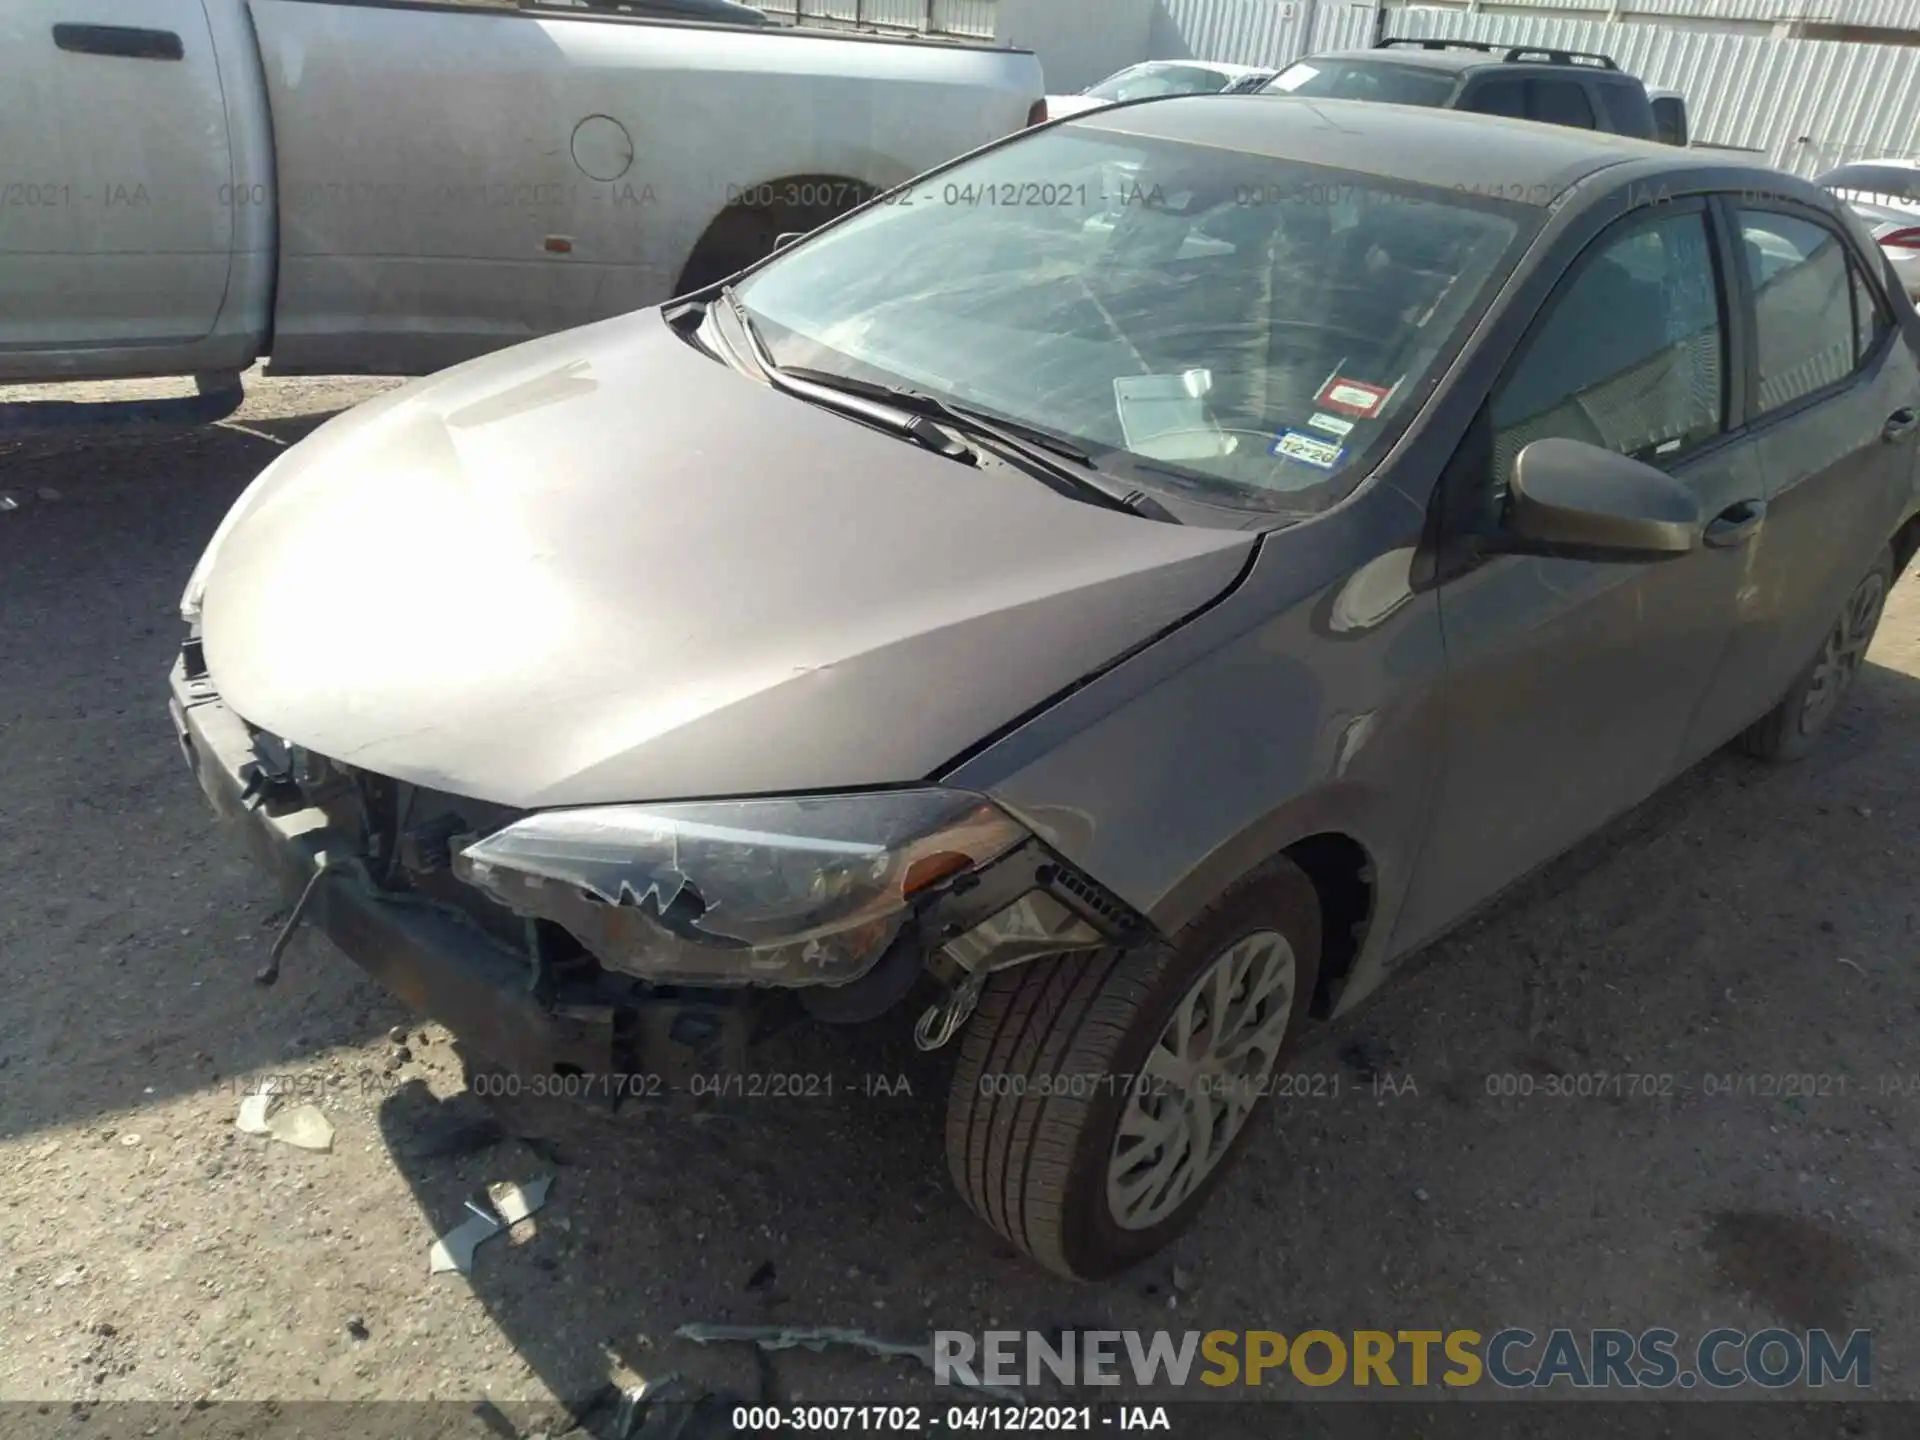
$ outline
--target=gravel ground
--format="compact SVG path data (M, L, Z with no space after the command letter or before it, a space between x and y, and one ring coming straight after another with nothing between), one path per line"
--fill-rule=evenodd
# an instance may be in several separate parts
M279 914L267 887L220 834L177 754L163 699L182 581L226 505L278 449L385 381L251 379L246 407L217 427L0 438L0 1176L0 1398L49 1402L439 1398L575 1404L615 1380L670 1370L742 1393L839 1402L934 1394L910 1362L787 1351L764 1377L738 1347L695 1348L673 1334L686 1321L851 1325L912 1340L937 1327L1391 1328L1832 1326L1872 1329L1877 1395L1920 1399L1913 1257L1920 1237L1915 847L1920 831L1920 586L1902 585L1844 722L1812 760L1782 771L1718 756L1532 882L1294 1059L1328 1093L1266 1110L1257 1142L1177 1252L1118 1284L1083 1288L1053 1281L1000 1248L949 1191L939 1137L946 1058L919 1056L893 1026L784 1040L793 1067L886 1077L889 1096L749 1103L719 1114L602 1118L519 1102L495 1121L469 1093L448 1036L411 1018L320 939L298 939L277 989L252 983ZM482 1250L472 1277L427 1275L428 1244L481 1182L555 1177L547 1209ZM266 1075L286 1076L336 1127L331 1153L309 1153L235 1130L238 1098ZM1489 1093L1563 1071L1672 1075L1671 1095L1554 1099ZM1812 1097L1773 1094L1778 1075L1822 1076Z

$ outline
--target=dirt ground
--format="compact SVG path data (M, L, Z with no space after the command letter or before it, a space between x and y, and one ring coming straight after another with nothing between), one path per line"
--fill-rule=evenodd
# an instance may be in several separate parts
M416 1021L319 938L297 939L276 989L252 982L281 913L267 886L220 833L178 754L164 703L182 583L227 504L276 451L382 381L252 381L244 409L212 428L0 437L0 1337L0 1399L48 1402L439 1398L584 1406L613 1382L672 1371L740 1394L848 1402L933 1394L914 1364L848 1352L783 1351L762 1372L751 1351L675 1338L688 1321L845 1325L923 1344L932 1328L1389 1328L1829 1326L1872 1330L1876 1395L1920 1399L1920 1070L1916 911L1920 909L1920 583L1902 583L1847 715L1814 759L1783 771L1718 756L1504 902L1294 1059L1338 1092L1264 1111L1255 1145L1176 1253L1108 1287L1056 1283L998 1245L949 1190L940 1136L947 1056L920 1056L894 1026L787 1038L791 1067L843 1076L840 1099L747 1102L718 1115L602 1118L520 1102L497 1124L469 1093L446 1034ZM480 1251L472 1276L428 1276L428 1244L481 1182L554 1177L547 1208ZM235 1130L240 1095L278 1075L332 1120L333 1150L314 1154ZM1673 1075L1666 1097L1516 1098L1491 1092L1558 1071ZM442 623L458 595L423 588L395 602L424 625ZM846 1096L863 1073L905 1078L891 1096ZM1813 1097L1775 1095L1775 1076L1823 1076Z

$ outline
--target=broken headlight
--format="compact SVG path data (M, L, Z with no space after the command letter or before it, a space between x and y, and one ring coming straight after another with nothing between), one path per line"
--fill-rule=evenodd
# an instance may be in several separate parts
M871 969L903 926L916 896L1006 853L1028 837L1023 827L978 795L935 788L820 797L617 805L536 813L458 851L455 873L520 913L554 921L610 968L660 983L803 985L849 983Z

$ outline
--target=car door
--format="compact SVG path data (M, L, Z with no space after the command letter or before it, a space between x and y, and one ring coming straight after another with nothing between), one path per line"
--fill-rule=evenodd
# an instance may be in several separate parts
M211 332L227 287L233 235L230 150L221 78L202 0L8 0L0 9L0 335L0 360L7 353L191 342Z
M1678 558L1635 564L1485 554L1453 569L1438 588L1447 662L1446 735L1429 831L1401 921L1401 933L1415 943L1649 794L1671 773L1695 710L1712 692L1725 651L1764 491L1757 461L1745 438L1726 429L1733 375L1724 277L1730 252L1705 203L1681 201L1642 208L1601 231L1560 280L1514 353L1447 471L1442 527L1474 532L1498 526L1514 458L1531 441L1552 436L1578 439L1636 457L1673 474L1695 494L1713 542Z
M1741 305L1751 314L1750 427L1766 483L1767 522L1754 548L1751 619L1737 630L1726 687L1750 720L1772 706L1812 659L1852 589L1887 544L1913 484L1920 419L1920 367L1892 321L1892 310L1864 256L1838 223L1814 209L1782 201L1726 203L1730 229L1739 235ZM1715 736L1703 732L1695 748L1712 745Z

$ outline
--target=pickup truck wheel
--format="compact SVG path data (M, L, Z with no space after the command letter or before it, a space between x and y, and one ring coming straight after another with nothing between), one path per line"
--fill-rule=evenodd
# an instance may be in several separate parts
M1884 550L1850 595L1816 655L1778 705L1740 737L1739 746L1750 755L1775 763L1789 763L1804 758L1841 708L1874 637L1894 575L1894 561L1891 550Z
M676 287L676 295L690 294L725 279L772 253L779 235L791 232L808 233L863 203L878 191L857 182L831 178L802 178L758 187L774 197L764 204L741 202L727 207L712 221L695 246Z
M1321 914L1314 887L1293 863L1278 857L1247 877L1166 944L1064 957L1014 967L990 977L962 1041L947 1112L947 1149L954 1180L969 1205L1008 1241L1043 1265L1070 1278L1099 1279L1116 1273L1162 1249L1189 1223L1253 1131L1249 1123L1270 1083L1276 1061L1301 1028L1315 987L1321 946Z

